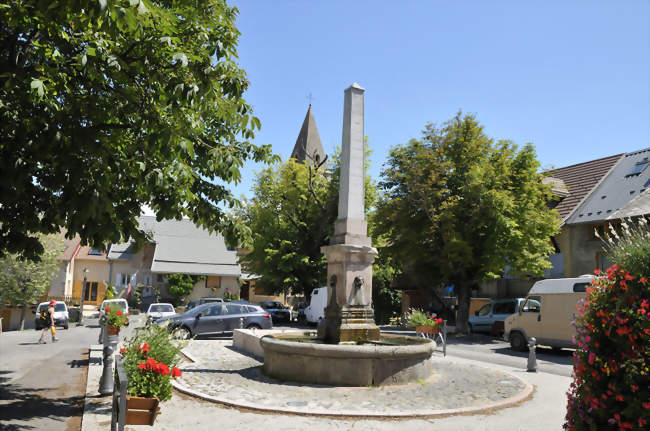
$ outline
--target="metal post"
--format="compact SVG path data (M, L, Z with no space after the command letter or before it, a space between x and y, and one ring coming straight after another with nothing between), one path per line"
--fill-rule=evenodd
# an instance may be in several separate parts
M241 318L240 316L239 321L239 328L242 329L244 328L244 318Z
M115 335L109 335L107 332L107 328L104 328L104 335L103 362L104 366L103 371L100 381L99 393L102 395L107 395L112 394L114 389L113 368L113 360L114 362L113 354L119 341L119 334Z
M537 372L536 351L535 353L536 347L536 340L533 336L529 340L529 345L528 343L529 350L529 354L527 366L527 371L530 372Z
M447 357L446 356L446 351L447 331L447 320L443 320L442 336L443 348L443 356Z

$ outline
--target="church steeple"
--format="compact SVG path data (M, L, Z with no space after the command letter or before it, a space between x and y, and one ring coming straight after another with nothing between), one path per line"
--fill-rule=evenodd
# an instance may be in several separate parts
M313 114L310 104L304 120L299 134L292 152L291 157L301 162L309 161L311 164L318 165L325 159L325 154L321 142Z

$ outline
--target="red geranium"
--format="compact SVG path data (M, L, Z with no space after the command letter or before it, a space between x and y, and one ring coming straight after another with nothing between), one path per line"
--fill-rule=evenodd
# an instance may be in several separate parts
M181 376L181 370L176 367L173 367L172 372L172 377L176 378Z

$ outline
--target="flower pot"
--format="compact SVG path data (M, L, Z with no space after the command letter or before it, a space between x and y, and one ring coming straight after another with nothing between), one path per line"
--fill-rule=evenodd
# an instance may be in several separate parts
M433 335L437 334L441 331L440 330L439 326L416 326L416 333L421 334L433 334Z
M120 331L120 327L116 326L108 325L107 328L107 334L110 335L118 335Z
M125 423L129 425L153 425L156 417L160 413L159 400L156 398L148 398L131 396L127 395L127 407Z

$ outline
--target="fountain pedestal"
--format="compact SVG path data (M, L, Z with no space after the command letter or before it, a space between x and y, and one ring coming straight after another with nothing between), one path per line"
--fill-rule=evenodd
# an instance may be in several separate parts
M323 340L327 343L377 341L380 336L379 328L374 322L374 313L371 305L372 291L372 264L377 253L375 248L363 245L339 244L321 247L321 251L325 254L328 262L329 301L325 311L325 317L318 325L318 338Z

